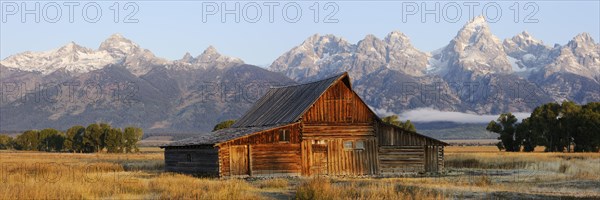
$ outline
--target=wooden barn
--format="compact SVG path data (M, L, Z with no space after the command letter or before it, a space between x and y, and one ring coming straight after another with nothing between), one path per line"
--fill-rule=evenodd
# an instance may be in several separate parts
M272 88L254 104L252 108L229 128L174 142L162 147L165 151L165 166L167 171L220 176L283 176L340 175L391 175L410 172L438 172L443 170L444 148L447 143L385 123L374 113L352 89L350 78L346 72L320 81L283 87Z

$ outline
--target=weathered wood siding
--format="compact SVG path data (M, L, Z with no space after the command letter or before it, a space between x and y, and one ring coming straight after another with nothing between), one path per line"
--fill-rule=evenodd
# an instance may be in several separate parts
M380 173L383 175L387 175L399 173L414 172L421 172L425 170L425 152L423 146L379 146L379 153Z
M374 130L372 125L363 123L340 125L331 123L331 125L327 125L317 124L319 125L311 124L304 124L302 128L302 139L327 139L342 138L365 137L370 137L374 136Z
M219 154L220 172L220 176L251 176L258 175L265 176L300 175L301 169L300 140L300 133L299 124L293 124L266 131L257 133L220 144ZM279 131L283 129L288 130L290 137L289 142L281 142L279 136Z
M378 173L377 164L377 147L375 138L372 137L368 138L348 138L344 139L340 138L325 140L313 140L309 139L302 142L302 174L307 176L322 175L373 175ZM349 141L353 142L360 141L364 142L364 149L344 149L343 142L345 141Z
M343 81L340 81L330 87L312 106L303 116L302 119L303 123L308 124L329 124L333 123L341 125L343 124L362 123L373 123L373 115L366 104L361 100L359 96L348 87Z
M300 123L296 123L290 125L279 127L278 128L256 133L243 137L238 138L230 141L219 144L219 146L228 145L237 145L258 144L279 144L279 130L286 129L290 131L290 142L288 143L295 144L300 144Z
M250 168L252 175L289 176L297 176L301 174L300 151L300 144L257 144L255 145L250 145L251 151L251 168Z
M302 175L370 175L377 174L378 170L377 165L377 141L374 135L373 119L375 117L366 104L360 98L356 93L352 91L344 81L340 81L330 87L303 116L301 129L302 135ZM348 141L352 142L361 141L364 145L364 149L344 149L343 142Z
M436 172L443 171L444 167L444 153L443 151L444 147L442 146L426 146L425 148L427 153L426 155L427 157L425 158L426 162L426 166L425 170L428 172Z
M166 148L164 152L165 156L165 167L166 171L185 173L203 175L218 175L219 170L219 166L218 151L215 147L209 146L189 146L187 147L170 147Z
M218 156L219 154L219 175L222 176L230 176L230 149L229 145L219 146Z
M379 153L380 173L386 175L397 173L416 172L438 172L443 170L443 144L433 139L411 132L407 131L392 125L381 123L377 123L376 130L379 146Z

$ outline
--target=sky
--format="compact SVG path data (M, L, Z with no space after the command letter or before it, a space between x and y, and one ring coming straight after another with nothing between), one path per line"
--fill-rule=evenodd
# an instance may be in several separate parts
M335 34L355 44L369 33L383 39L390 31L400 31L407 35L415 47L423 51L431 51L443 47L455 36L457 32L472 16L481 15L487 18L492 32L501 39L509 38L523 31L528 32L548 45L565 44L580 32L589 32L597 43L600 39L600 1L487 1L483 2L471 1L290 1L283 2L269 1L161 1L157 0L124 2L107 0L82 2L66 1L32 1L20 2L2 0L0 4L0 59L25 51L45 51L60 47L72 41L95 50L111 34L118 33L152 51L155 55L172 60L181 58L187 51L196 57L211 44L223 54L241 58L247 63L266 67L284 53L314 34Z

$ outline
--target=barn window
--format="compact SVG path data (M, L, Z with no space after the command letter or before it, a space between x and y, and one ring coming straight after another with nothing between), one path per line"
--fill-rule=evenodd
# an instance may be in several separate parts
M344 150L364 150L365 148L364 141L345 141L344 140L343 145Z
M192 158L191 154L188 154L186 155L187 159L186 157L187 161L188 162L192 162Z
M281 129L283 130L279 130L279 141L282 142L289 142L290 140L290 133L288 129Z
M355 149L359 150L363 150L365 149L364 145L364 141L356 141L355 144Z
M353 149L353 145L352 141L344 141L343 144L343 148L346 150L351 150Z

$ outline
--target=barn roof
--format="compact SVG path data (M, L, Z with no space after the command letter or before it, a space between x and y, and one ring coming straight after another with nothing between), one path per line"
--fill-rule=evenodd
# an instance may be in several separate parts
M256 102L251 109L242 116L232 127L237 128L244 127L267 126L277 124L284 124L296 122L318 99L330 87L339 80L343 80L351 89L350 81L346 72L321 80L303 84L270 88L267 93Z
M270 130L284 125L274 125L272 126L253 127L231 128L223 129L219 130L206 134L192 137L176 141L163 146L164 147L168 146L172 147L179 146L205 145L212 145L228 141L232 139L237 138L255 133Z

